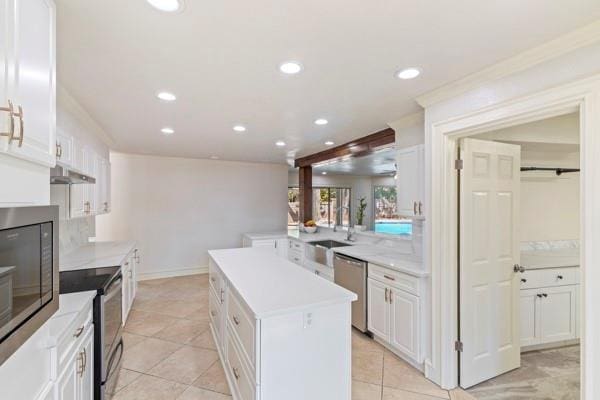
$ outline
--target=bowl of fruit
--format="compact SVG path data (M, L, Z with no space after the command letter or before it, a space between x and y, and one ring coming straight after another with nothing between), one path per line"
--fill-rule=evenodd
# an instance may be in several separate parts
M317 226L315 221L313 220L309 220L304 223L304 229L306 233L315 233L317 230Z

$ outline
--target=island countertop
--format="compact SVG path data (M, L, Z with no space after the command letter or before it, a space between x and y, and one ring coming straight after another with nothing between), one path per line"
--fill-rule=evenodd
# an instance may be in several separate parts
M242 248L238 249L211 250L208 254L230 283L240 295L258 319L339 303L356 301L356 294L317 276L307 271L295 264L278 256L267 249L255 248Z

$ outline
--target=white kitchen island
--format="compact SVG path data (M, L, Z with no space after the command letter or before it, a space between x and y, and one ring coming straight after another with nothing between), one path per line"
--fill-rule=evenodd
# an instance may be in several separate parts
M209 251L210 295L210 311L211 327L234 400L351 400L351 302L357 299L355 294L315 275L267 250L258 247Z

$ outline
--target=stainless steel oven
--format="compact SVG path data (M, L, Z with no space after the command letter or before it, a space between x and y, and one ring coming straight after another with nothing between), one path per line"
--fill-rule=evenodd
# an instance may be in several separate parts
M58 310L59 298L58 253L58 206L38 206L30 207L0 208L0 365L5 361L46 321Z

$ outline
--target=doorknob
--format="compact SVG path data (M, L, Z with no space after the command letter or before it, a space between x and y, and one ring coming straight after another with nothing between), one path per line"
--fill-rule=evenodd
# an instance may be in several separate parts
M519 265L520 264L514 264L513 266L513 270L516 274L518 272L523 273L525 272L525 268L524 267Z

